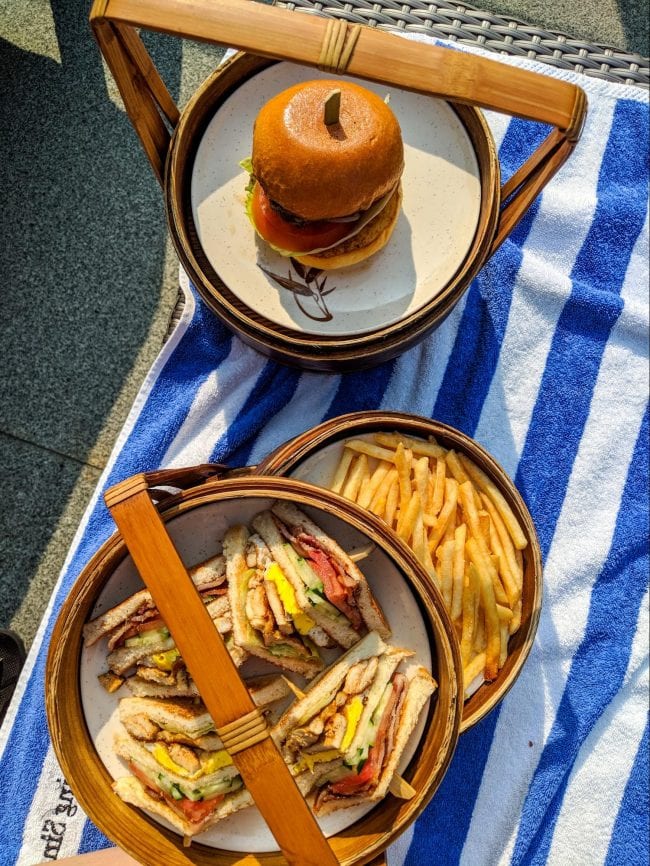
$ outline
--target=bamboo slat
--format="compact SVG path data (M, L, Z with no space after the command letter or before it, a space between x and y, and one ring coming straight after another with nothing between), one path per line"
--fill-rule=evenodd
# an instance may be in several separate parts
M461 102L472 104L553 125L567 132L569 139L579 133L585 94L575 85L556 79L550 79L524 69L504 66L489 59L422 43L407 42L396 52L394 38L389 34L368 28L361 31L347 69L350 74ZM328 23L325 19L307 16L294 16L291 12L273 7L255 6L245 0L212 0L208 3L195 0L167 0L162 4L156 0L98 0L91 14L91 21L107 18L126 24L195 39L229 45L252 53L317 66ZM391 56L391 64L384 62L387 56Z
M195 588L149 495L146 478L141 474L106 491L105 500L129 550L140 575L150 590L157 607L171 632L178 648L226 745L232 744L231 756L288 862L297 866L336 866L338 861L296 785L282 757L270 737L263 718L255 706L228 652ZM214 676L214 669L219 670L219 677Z

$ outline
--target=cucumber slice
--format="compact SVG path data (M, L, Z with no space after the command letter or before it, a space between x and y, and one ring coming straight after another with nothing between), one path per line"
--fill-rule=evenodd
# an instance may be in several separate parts
M219 794L229 793L242 787L243 783L240 776L235 776L230 778L224 779L210 785L203 787L194 789L191 793L198 799L208 799ZM190 799L195 799L193 795Z
M165 640L170 637L170 631L165 627L159 627L161 628L147 630L131 638L125 640L124 645L128 647L138 647L145 646L149 644L158 643Z
M321 594L324 592L323 583L313 570L307 561L297 553L290 543L285 543L283 547L287 556L297 571L304 584L311 590Z

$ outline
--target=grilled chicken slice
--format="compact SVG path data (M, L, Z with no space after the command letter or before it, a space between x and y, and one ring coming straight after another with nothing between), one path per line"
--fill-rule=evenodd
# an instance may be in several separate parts
M137 740L144 740L149 741L155 739L160 729L157 725L150 720L145 714L139 714L128 717L123 723L128 733Z
M328 720L325 727L323 742L323 749L339 749L343 740L347 726L347 721L344 715L340 713L334 713Z
M324 724L320 718L316 716L308 726L296 728L288 737L286 743L286 748L290 753L295 754L305 749L315 743L323 733Z
M173 743L167 746L170 758L177 764L182 767L190 773L196 773L201 769L201 765L194 751L186 746L178 743Z
M374 679L378 666L378 657L372 657L371 659L358 662L352 666L346 677L343 690L347 695L351 695L359 694L367 688Z

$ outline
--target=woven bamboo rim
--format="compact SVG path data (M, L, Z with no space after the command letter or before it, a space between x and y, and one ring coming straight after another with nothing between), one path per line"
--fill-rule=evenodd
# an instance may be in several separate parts
M457 429L427 418L396 412L377 411L353 413L337 417L307 431L276 449L256 467L256 472L289 476L304 460L332 443L372 432L397 432L425 439L432 434L442 446L467 454L495 483L518 519L529 544L523 551L524 569L522 603L522 619L520 628L510 639L508 657L496 680L483 685L464 703L461 727L461 733L474 726L498 705L515 683L532 648L540 616L543 590L542 558L536 532L530 513L514 484L497 461L474 440Z
M420 813L436 791L451 760L460 727L462 678L459 651L446 610L409 549L390 535L380 521L340 497L310 485L281 478L248 476L236 478L209 481L164 500L157 508L165 524L201 506L240 498L287 499L303 506L315 506L336 515L364 534L391 558L404 577L417 600L430 633L434 659L434 673L439 684L436 700L431 705L420 748L403 775L416 791L416 796L406 801L387 796L371 813L328 841L342 866L372 862L374 866L385 862L381 853ZM185 849L180 838L121 801L110 790L110 778L93 745L83 717L78 668L82 650L82 629L107 581L128 553L121 536L116 533L102 546L81 573L62 608L53 631L46 668L46 709L53 746L65 776L85 812L109 837L132 856L148 866L187 866L192 863L202 866L279 866L286 861L277 853L246 855L208 847L196 841ZM165 484L164 472L156 473L157 483Z

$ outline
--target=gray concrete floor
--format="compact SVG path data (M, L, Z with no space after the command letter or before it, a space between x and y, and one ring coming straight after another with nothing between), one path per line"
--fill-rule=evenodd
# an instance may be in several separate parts
M88 3L71 0L0 0L0 185L3 197L0 225L3 296L0 336L4 363L0 386L0 478L4 479L0 508L0 626L12 625L31 643L77 526L137 390L161 344L177 293L177 264L167 236L161 193L103 65L87 24ZM613 0L577 4L563 0L485 0L484 9L648 55L647 3ZM147 36L146 42L174 98L182 104L217 63L220 50L170 38Z

